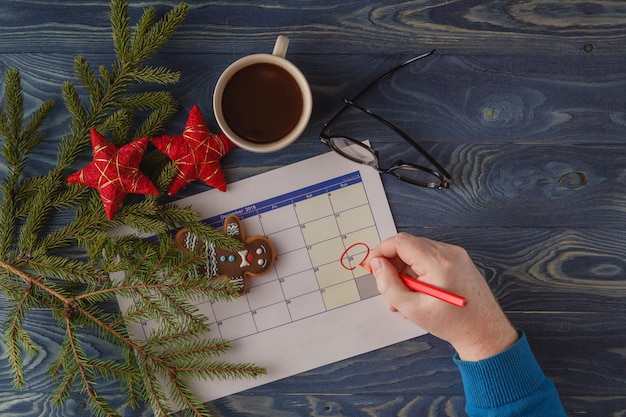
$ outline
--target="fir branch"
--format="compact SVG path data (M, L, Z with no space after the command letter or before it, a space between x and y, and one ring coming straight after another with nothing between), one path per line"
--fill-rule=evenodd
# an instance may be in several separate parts
M204 241L210 242L218 246L231 251L239 251L242 247L240 242L232 239L203 222L184 223L183 226L189 229L191 233L192 233L200 239Z
M13 304L3 328L3 340L14 384L18 389L24 386L23 356L37 354L37 347L24 328L28 310L41 307L48 307L66 334L48 372L57 385L51 396L51 403L61 406L77 388L87 393L90 411L97 416L118 416L117 412L99 393L99 382L104 379L119 382L127 391L127 401L132 406L145 402L152 405L157 416L165 416L173 412L167 397L188 408L183 412L196 416L209 416L208 411L186 384L188 379L253 378L264 373L264 369L248 364L228 364L213 359L229 347L226 341L206 337L210 328L208 318L200 314L194 302L202 299L229 300L237 295L230 282L192 273L206 260L197 254L179 251L172 242L171 229L187 227L201 239L231 250L241 250L241 243L202 222L193 208L161 203L159 196L133 197L128 199L112 221L105 218L98 191L65 183L67 172L88 148L91 127L107 133L118 146L138 137L155 135L163 131L178 107L170 92L147 89L148 84L165 85L177 82L181 75L162 67L152 67L144 64L175 31L190 8L183 2L158 19L154 8L146 8L135 28L131 28L127 1L112 0L110 14L116 60L109 67L101 65L96 72L86 58L78 56L73 63L78 83L66 82L61 88L64 103L72 118L58 148L56 165L48 174L35 178L22 178L29 154L45 138L40 130L52 106L52 101L46 101L25 120L24 99L19 72L11 69L5 73L4 107L0 107L0 135L4 136L2 155L9 167L9 175L0 181L0 289ZM121 360L107 361L90 358L84 347L81 333L85 329L121 351ZM174 173L173 165L158 152L145 158L160 190L165 190ZM144 342L134 339L127 328L149 317L163 323ZM134 298L138 302L123 314L106 312L102 306L118 297ZM73 220L54 230L48 230L53 214L61 210L76 214ZM112 230L121 226L156 235L155 240L111 234ZM63 249L78 249L82 258L66 256ZM108 274L127 271L120 280L109 279ZM139 85L144 89L138 92L132 89Z
M23 209L27 214L35 213L37 214L27 216L25 222L20 231L17 245L19 253L30 254L34 249L36 243L40 235L45 229L49 214L54 210L54 204L51 196L57 195L60 191L63 185L60 174L46 176L45 181L40 183L36 194L31 198L23 203Z
M164 15L162 19L153 24L155 13L153 6L145 10L144 16L140 21L132 43L132 52L129 61L142 62L146 60L156 52L171 36L174 32L177 26L183 21L189 10L189 6L185 3L180 3ZM122 0L114 0L113 3L118 2Z
M13 248L14 243L13 239L17 228L18 208L14 196L14 192L8 184L3 184L0 191L0 193L5 197L0 205L0 259L8 259L9 255Z
M134 120L134 111L130 108L126 107L115 111L108 115L102 122L99 127L99 132L104 135L110 134L111 138L111 142L117 146L121 145L130 134Z
M252 375L256 377L266 374L266 370L253 364L248 364L244 363L240 364L233 364L222 362L212 362L203 366L187 367L174 367L179 375L185 377L199 378L201 377L208 378L212 380L239 379L248 378Z
M100 66L101 81L97 82L94 75L81 57L76 59L76 68L84 70L81 79L86 89L91 95L89 109L82 104L78 91L72 83L65 83L62 90L65 104L73 116L73 124L70 129L72 136L67 136L62 142L59 152L57 169L62 170L68 168L86 148L89 127L101 124L117 106L123 107L123 98L137 75L150 71L142 63L156 52L171 36L187 14L189 6L183 2L175 7L157 22L137 33L132 41L132 47L129 46L128 31L130 19L127 2L123 0L112 0L111 5L111 13L114 42L119 61L112 64L111 69ZM154 120L142 128L142 133L149 135L163 128L163 123L156 123ZM168 104L161 107L157 117L172 116L174 106ZM158 79L163 83L176 81L180 75L171 76L176 73L155 72L168 76ZM143 15L153 16L155 12L149 8ZM142 18L141 22L153 22L153 18Z
M128 3L125 1L112 1L109 14L112 28L112 34L115 52L116 56L123 61L128 61L131 56L131 39L130 16L128 8Z
M205 416L209 412L205 405L201 403L187 386L178 376L178 368L166 375L167 375L172 382L170 385L170 395L173 401L179 405L182 409L184 414L190 416Z
M170 229L167 224L154 217L155 212L150 212L151 208L149 204L143 204L146 202L140 202L135 204L126 206L121 209L119 215L123 220L126 225L142 233L154 235L164 235L168 233ZM146 212L143 212L136 210L138 205L147 208Z
M136 70L134 71L133 76L134 80L140 83L168 84L172 84L178 82L180 78L180 74L177 72L173 72L167 68L163 67L145 67L141 66Z
M82 84L90 93L90 100L95 103L101 100L104 92L103 83L99 80L97 75L87 60L82 56L80 55L75 58L74 65L74 70Z
M63 84L62 89L62 93L65 105L67 109L72 115L72 121L74 126L84 126L89 124L89 120L88 109L83 104L79 93L75 85L68 81ZM68 154L71 155L68 157L60 153L59 156L62 162L66 157L70 163L83 151L79 148L77 152ZM74 136L81 136L75 133Z
M75 333L71 320L71 307L67 306L65 314L67 337L72 355L74 359L75 365L73 374L78 374L84 389L88 396L88 405L91 411L97 416L104 416L111 417L118 416L118 413L105 401L99 396L95 387L95 375L92 368L89 365L87 356L80 340ZM67 376L72 379L75 379L74 375L70 374Z
M210 358L225 352L230 348L230 344L222 339L201 339L196 336L185 333L177 333L167 340L171 343L166 343L164 338L158 339L158 343L151 342L160 346L162 350L162 359L174 366L180 368L187 367L189 363L195 363L200 364L205 367L214 366ZM188 346L185 351L180 351L180 342Z
M34 257L28 261L29 266L43 276L51 278L56 278L66 282L75 282L89 284L97 283L99 274L97 270L87 263L65 257L41 254Z
M134 39L143 39L146 35L154 23L157 16L155 7L149 7L144 10L142 15L137 23L135 27L135 32ZM128 20L129 25L131 20Z
M28 286L25 290L21 299L12 311L9 311L7 323L4 324L5 329L4 336L5 345L7 350L6 357L8 358L11 371L13 375L13 386L17 389L22 389L26 382L24 376L23 364L21 351L24 350L28 355L33 356L37 355L38 351L37 347L30 337L23 329L23 324L26 314L29 309L30 297L30 293L32 286Z
M3 179L0 185L0 192L4 197L0 205L0 255L3 259L8 255L14 242L13 236L16 230L19 207L17 197L20 192L20 179L27 162L29 153L43 140L43 136L38 130L53 106L53 102L49 100L43 102L41 106L34 112L25 128L21 128L24 123L23 93L19 71L11 67L5 75L6 110L0 108L0 132L4 137L2 155L9 167L9 176Z
M120 100L121 106L128 109L148 111L159 108L159 107L168 106L176 103L170 92L162 91L151 91L133 94L130 94Z
M74 221L65 225L61 228L49 233L39 241L38 246L39 250L45 253L58 250L69 247L77 243L88 251L94 245L103 244L102 240L107 241L112 238L107 232L113 226L105 221L107 219L101 209L101 201L98 193L91 189L75 185L70 185L60 194L55 208L59 209L64 208L68 208L75 209L74 205L77 200L82 200L85 194L89 194L91 197L76 209L76 216ZM101 257L94 254L95 258L89 257L95 261Z
M59 361L58 365L55 368L52 378L56 385L50 393L50 401L53 406L59 406L65 403L70 396L77 380L76 366L71 366L61 374L64 368L63 366L66 362L70 362L70 360L65 361ZM69 348L62 351L69 353Z
M2 133L7 139L12 140L19 138L22 127L22 123L24 118L24 95L21 87L19 71L11 68L5 75L5 111L6 117L2 117L3 121L2 126L3 131Z
M137 362L137 366L141 374L144 387L145 387L147 401L150 406L157 416L167 416L170 412L171 408L167 402L164 389L158 377L154 372L149 360L146 356L139 356Z
M166 124L166 120L168 120L177 112L177 105L175 101L172 100L168 103L166 103L154 109L138 128L135 134L136 137L152 137L156 136L164 130Z

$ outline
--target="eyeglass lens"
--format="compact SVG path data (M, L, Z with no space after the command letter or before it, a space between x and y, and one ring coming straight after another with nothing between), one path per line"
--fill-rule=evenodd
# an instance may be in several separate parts
M338 136L329 137L330 146L337 152L343 156L356 162L372 166L380 172L387 173L392 173L397 177L405 181L415 184L432 187L439 187L443 178L435 172L428 169L415 165L402 163L400 162L388 169L381 169L378 165L378 158L375 151L365 144L349 138Z
M333 149L343 156L356 162L359 162L368 165L377 165L377 161L378 159L375 153L371 148L352 139L337 136L330 138Z
M392 167L389 171L401 179L411 183L431 187L439 187L442 183L442 178L434 172L429 171L413 165L402 164Z

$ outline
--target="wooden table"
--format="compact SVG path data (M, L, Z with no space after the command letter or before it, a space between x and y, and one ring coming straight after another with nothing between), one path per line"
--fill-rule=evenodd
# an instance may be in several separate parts
M320 126L342 105L341 99L353 95L376 76L413 55L436 48L438 53L384 82L361 102L405 129L451 172L454 184L447 191L415 188L385 174L383 180L398 229L464 246L479 266L513 323L526 332L540 364L557 386L569 415L612 416L626 414L626 35L626 6L620 1L495 1L262 1L191 1L190 16L154 61L182 73L182 81L171 89L182 107L170 129L172 133L181 131L188 109L197 103L214 129L210 97L219 73L233 60L249 53L270 52L277 34L290 36L289 59L300 67L311 83L315 106L309 127L297 142L285 150L263 156L236 149L222 160L229 183L328 151L318 138ZM428 335L216 401L212 404L216 416L465 416L463 390L449 345ZM58 139L67 127L68 117L59 91L63 80L73 79L73 57L82 53L96 64L107 64L113 59L106 1L4 1L0 5L0 67L17 67L22 73L28 109L50 97L58 103L44 130L48 139L32 156L38 162L27 172L35 176L53 167ZM50 408L46 398L53 386L44 372L63 338L45 311L32 316L29 327L42 351L26 364L29 387L20 393L12 390L6 362L0 362L0 414L4 416L88 416L83 395L75 392L63 409ZM422 161L396 135L374 131L368 124L351 117L344 127L354 137L370 139L388 165L401 157L409 162ZM119 409L124 416L151 415L150 410ZM122 394L111 385L108 396L121 407ZM131 8L135 19L145 4L136 2ZM176 2L161 1L157 10L165 11ZM91 348L104 351L104 345L94 337ZM186 193L207 189L198 183Z

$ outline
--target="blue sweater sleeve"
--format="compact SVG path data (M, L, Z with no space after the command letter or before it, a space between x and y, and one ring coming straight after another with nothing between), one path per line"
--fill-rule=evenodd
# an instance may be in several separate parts
M555 417L567 417L555 387L551 381L544 375L533 354L524 333L522 333L520 339L507 350L487 359L475 362L463 361L455 354L454 361L460 369L466 396L466 410L470 417L542 417L546 416Z

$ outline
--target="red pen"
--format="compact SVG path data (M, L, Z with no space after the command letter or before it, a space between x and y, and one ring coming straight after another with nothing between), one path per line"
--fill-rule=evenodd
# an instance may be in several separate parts
M399 276L408 288L414 291L426 294L461 308L467 306L467 299L459 295L447 291L437 287L402 274L399 274ZM367 268L362 264L358 265L362 267L372 274L373 274L372 270Z

